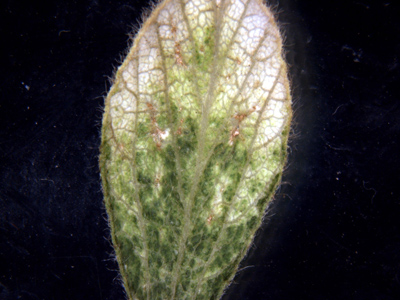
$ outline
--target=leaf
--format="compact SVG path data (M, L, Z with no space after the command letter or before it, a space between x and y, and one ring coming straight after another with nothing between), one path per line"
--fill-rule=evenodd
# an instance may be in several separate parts
M106 206L116 254L127 294L130 299L218 299L222 295L224 287L232 280L238 265L248 248L279 182L286 159L287 142L291 116L291 101L286 66L281 54L282 42L279 30L270 11L258 0L238 1L166 0L156 7L135 38L132 48L116 74L115 81L107 97L103 122L100 164Z

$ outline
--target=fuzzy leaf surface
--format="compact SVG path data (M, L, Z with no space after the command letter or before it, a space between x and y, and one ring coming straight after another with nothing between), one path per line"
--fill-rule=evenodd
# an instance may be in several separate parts
M103 121L100 163L105 201L112 233L112 238L125 288L130 299L162 300L171 299L219 299L248 248L279 182L286 159L286 151L291 115L291 102L286 66L282 56L282 42L279 30L269 9L259 0L166 0L157 6L138 33L128 55L116 73L115 81L107 97Z

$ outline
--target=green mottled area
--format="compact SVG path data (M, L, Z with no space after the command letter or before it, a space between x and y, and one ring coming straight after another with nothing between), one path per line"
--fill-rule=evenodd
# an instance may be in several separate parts
M168 0L168 13L162 14L163 4L141 29L144 33L135 42L123 65L118 70L114 84L107 98L103 124L100 162L105 200L115 251L125 288L130 299L162 300L187 299L219 299L225 286L232 280L239 262L245 254L261 221L266 207L280 181L285 160L290 118L290 97L284 65L268 71L276 77L269 91L250 80L261 77L264 68L272 68L268 63L247 57L237 58L244 46L234 45L235 35L241 31L232 29L231 38L222 45L218 44L223 37L220 28L230 28L215 20L222 19L223 8L213 7L211 1L201 9L199 15L179 21L181 6ZM176 22L182 22L180 31L162 35L172 15ZM258 42L261 46L266 37L261 35ZM276 61L284 62L277 52ZM200 28L201 21L208 25ZM241 25L238 21L232 27ZM177 36L185 37L178 41Z
M195 55L192 58L191 64L192 63L197 66L198 70L207 72L211 66L215 53L214 48L214 42L215 28L212 26L207 26L202 32L202 36L196 39L196 46L194 51Z

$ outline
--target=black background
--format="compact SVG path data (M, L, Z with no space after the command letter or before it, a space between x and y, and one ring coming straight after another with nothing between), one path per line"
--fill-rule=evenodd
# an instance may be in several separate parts
M400 10L395 1L353 1L281 0L271 1L285 35L285 49L293 88L294 116L289 158L282 184L248 255L223 299L400 299L400 180L399 176L400 94ZM0 6L0 205L0 299L89 299L116 300L124 297L110 243L105 211L103 206L98 163L103 98L110 87L110 78L123 57L128 45L128 34L137 26L144 8L149 7L148 1L102 1L98 0L46 1L20 1L2 0Z

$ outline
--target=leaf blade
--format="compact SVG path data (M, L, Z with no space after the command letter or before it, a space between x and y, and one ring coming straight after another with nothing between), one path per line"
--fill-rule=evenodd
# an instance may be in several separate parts
M103 122L101 155L100 160L105 198L115 249L128 296L132 299L217 299L233 276L239 262L245 253L279 182L286 157L286 147L291 116L289 83L287 79L286 66L281 56L281 37L272 15L259 0L240 1L166 0L157 7L138 34L130 52L117 73L115 82L108 95Z

